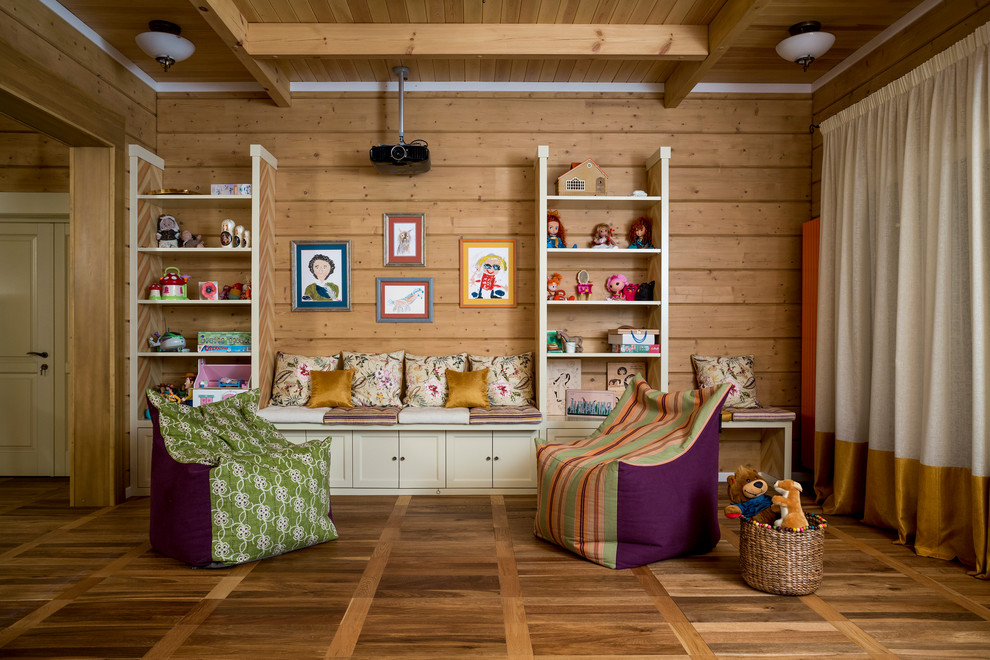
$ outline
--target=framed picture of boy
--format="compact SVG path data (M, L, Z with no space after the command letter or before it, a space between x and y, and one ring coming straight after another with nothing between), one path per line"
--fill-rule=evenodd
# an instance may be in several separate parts
M460 307L516 307L516 241L511 239L501 240L486 239L480 240L460 239Z
M384 213L384 266L424 266L425 224L425 214L412 214Z
M349 311L351 307L350 286L350 241L291 241L291 249L292 311Z

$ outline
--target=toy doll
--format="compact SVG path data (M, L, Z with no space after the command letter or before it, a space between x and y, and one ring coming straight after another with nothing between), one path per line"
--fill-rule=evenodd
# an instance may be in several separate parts
M158 219L158 223L156 236L158 248L177 248L180 234L179 226L175 218L170 215L161 215Z
M592 247L598 249L614 249L616 246L613 237L613 228L607 223L600 223L594 227L593 236Z
M229 248L233 246L235 223L232 219L226 219L221 222L220 243L221 247Z
M547 248L563 248L567 247L565 230L560 220L559 211L552 210L547 212Z
M629 242L628 249L648 249L653 248L652 237L652 219L647 216L642 216L633 221L629 231L628 238Z
M623 291L628 281L625 275L619 274L614 274L607 279L605 287L606 289L606 300L624 300Z
M574 296L567 297L565 292L561 288L562 277L560 273L554 273L547 277L547 300L575 300Z
M180 235L181 244L183 248L190 248L205 247L201 234L193 235L189 230L183 230Z

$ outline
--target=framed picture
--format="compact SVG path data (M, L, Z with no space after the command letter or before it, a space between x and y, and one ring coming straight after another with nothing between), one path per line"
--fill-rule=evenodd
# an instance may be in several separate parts
M607 389L617 392L621 396L632 379L638 372L646 379L647 371L646 361L638 361L606 362L606 371Z
M376 321L380 323L385 322L410 322L433 323L433 278L376 278Z
M425 224L425 214L406 214L384 213L384 266L424 266Z
M547 395L546 399L547 407L546 414L551 415L564 415L566 411L565 406L567 389L580 389L582 380L581 359L553 359L547 361Z
M484 239L478 240L460 239L460 307L516 307L516 241Z
M292 311L349 311L351 307L350 284L350 241L291 241L291 252Z

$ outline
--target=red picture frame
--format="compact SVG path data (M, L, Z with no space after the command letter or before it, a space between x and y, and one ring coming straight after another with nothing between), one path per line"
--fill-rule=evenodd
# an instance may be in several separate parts
M384 213L384 263L386 267L393 266L409 267L425 266L425 215L412 213Z

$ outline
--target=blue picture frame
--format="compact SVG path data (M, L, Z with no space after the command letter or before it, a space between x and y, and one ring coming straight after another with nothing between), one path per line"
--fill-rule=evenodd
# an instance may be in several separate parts
M421 278L377 277L376 282L376 323L433 323L433 277Z
M291 241L292 311L351 311L350 277L350 241Z

